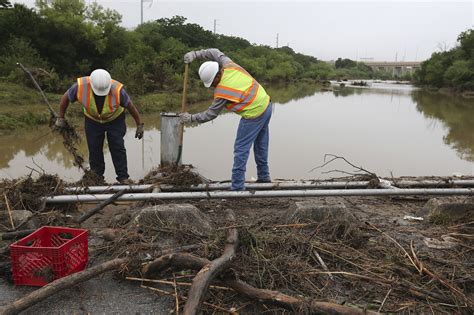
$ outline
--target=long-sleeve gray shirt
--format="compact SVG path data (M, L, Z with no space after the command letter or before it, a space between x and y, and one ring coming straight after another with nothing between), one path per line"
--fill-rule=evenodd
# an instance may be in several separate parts
M205 111L192 115L192 121L196 122L201 123L207 122L216 118L225 106L231 102L225 99L219 98L215 98L213 102L206 111ZM228 63L233 61L218 49L214 48L195 51L196 57L198 59L215 61L218 62L220 67Z

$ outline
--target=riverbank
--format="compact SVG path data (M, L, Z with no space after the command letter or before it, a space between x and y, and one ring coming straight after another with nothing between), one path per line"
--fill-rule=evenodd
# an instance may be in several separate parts
M0 82L0 134L5 134L10 133L18 129L24 129L33 128L40 125L48 124L50 116L47 107L38 91L18 84ZM180 107L181 101L181 93L175 92L164 92L134 97L132 95L132 100L139 109L141 113L147 113L171 111ZM213 96L207 91L199 90L188 94L188 101L190 104L208 99ZM71 104L67 111L67 118L73 121L77 120L83 116L81 107L76 104ZM58 112L61 94L46 93L49 102L54 109Z
M429 216L430 211L441 205L472 205L472 197L438 197L434 200L429 196L370 197L348 197L239 199L161 200L138 202L122 202L108 206L100 213L79 225L72 220L93 208L95 204L82 204L77 207L47 206L29 223L79 227L89 230L89 268L116 257L130 257L133 262L112 277L108 276L75 286L28 309L28 313L64 311L70 312L99 313L111 310L121 315L131 311L152 312L170 312L183 307L190 283L197 272L176 264L173 271L165 270L150 277L163 283L127 280L127 277L144 278L136 262L146 262L165 254L171 249L188 246L187 253L213 260L222 254L227 232L236 227L240 244L230 267L239 279L257 288L278 291L305 301L322 301L361 310L395 313L457 312L468 313L473 309L473 233L472 216ZM217 310L229 312L237 310L242 313L281 313L285 310L268 302L262 304L251 298L228 289L224 280L211 289L202 310L206 314ZM0 308L33 291L33 288L14 286L7 282L8 276L2 274L0 285ZM164 173L147 178L146 183L178 185L182 191L188 190L184 182L190 182L192 176ZM62 191L63 185L50 177L45 179L50 188ZM225 209L231 209L235 215L235 222L226 221ZM134 306L125 301L135 297L138 305ZM123 303L125 308L115 309L116 303ZM9 224L6 217L0 223L5 226ZM15 187L31 187L18 182ZM8 261L8 256L3 255L0 262ZM8 197L16 203L11 196L11 191L7 191ZM11 243L3 240L2 246ZM174 292L173 282L178 283ZM438 179L442 185L446 180ZM0 233L6 229L0 226Z
M49 113L43 99L37 90L16 84L0 81L0 135L5 134L9 134L16 130L33 128L40 125L45 125L49 123ZM182 93L178 91L168 91L137 96L131 95L132 100L142 114L166 112L181 112ZM285 103L292 99L312 95L323 87L323 83L313 80L299 80L301 81L277 84L266 86L267 92L271 95L274 102ZM212 90L204 88L200 85L195 85L188 90L187 101L188 110L193 113L206 109L212 101ZM76 104L71 104L67 111L67 118L72 120L72 122L78 122L83 116L81 107ZM61 94L46 93L49 102L56 111L58 111Z

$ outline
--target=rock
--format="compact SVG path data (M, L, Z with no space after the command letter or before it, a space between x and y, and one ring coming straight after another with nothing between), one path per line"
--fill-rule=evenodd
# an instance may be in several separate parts
M295 202L294 206L287 210L283 217L284 222L288 224L295 223L299 223L303 222L312 221L320 222L330 220L344 221L346 220L350 221L354 219L347 209L344 204L340 202L336 202L331 204L323 204L317 200L315 201L309 201Z
M12 213L12 218L15 225L16 226L29 219L33 214L31 211L25 210L13 210ZM30 220L25 226L25 228L33 229L37 227L37 223L32 221L34 220Z
M32 216L32 212L27 210L12 210L11 213L12 218L15 225L15 226L21 223L26 220ZM10 226L10 219L9 215L7 211L4 211L0 212L0 220L6 224L8 223L8 226Z
M132 222L143 229L165 227L177 227L190 228L198 233L206 235L211 233L212 229L209 217L194 206L190 204L169 204L165 205L157 205L140 210L138 214Z
M119 235L123 234L123 230L110 228L106 228L101 231L97 234L101 237L106 241L113 241L117 239Z
M125 225L131 221L131 217L132 217L130 213L121 213L123 214L118 214L112 217L109 223L109 227L125 226Z
M468 198L462 202L444 202L441 200L436 198L432 198L427 202L423 208L416 213L417 216L423 217L431 222L436 223L449 223L468 220L469 221L474 219L474 198Z

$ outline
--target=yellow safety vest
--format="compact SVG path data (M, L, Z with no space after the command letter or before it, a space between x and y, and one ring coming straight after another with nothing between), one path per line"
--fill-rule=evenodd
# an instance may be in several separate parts
M78 101L82 103L84 115L93 120L100 123L105 123L115 120L124 110L124 108L120 106L120 92L124 85L115 80L112 80L111 88L109 92L105 97L104 104L101 113L98 112L90 82L90 76L77 78L78 89L77 96Z
M233 103L226 105L227 109L236 113L247 119L255 118L261 115L266 109L270 101L270 97L265 90L245 69L234 63L229 63L223 66L223 75L218 85L214 91L214 98L220 98L228 100Z

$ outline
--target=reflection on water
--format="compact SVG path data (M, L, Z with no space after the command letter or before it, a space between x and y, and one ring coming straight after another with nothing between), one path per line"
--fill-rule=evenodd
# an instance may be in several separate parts
M329 153L346 157L350 161L382 176L423 175L450 175L455 172L474 176L474 100L470 100L417 90L407 85L375 83L369 88L357 88L333 86L331 91L321 91L319 87L309 83L269 87L268 91L275 105L271 123L270 166L273 178L323 178L341 176L336 170L352 171L347 165L334 163L321 170L309 172L313 167L323 164L324 154ZM13 135L0 136L0 177L12 178L27 174L33 169L50 173L58 173L67 180L77 180L82 174L75 168L59 137L51 133L47 127L41 127L34 130L18 132ZM184 139L183 162L194 165L203 175L216 180L229 179L233 160L233 144L239 117L233 114L225 114L208 124L187 126ZM129 171L133 179L141 178L160 162L160 147L159 114L148 114L143 117L146 128L144 140L140 141L134 138L134 128L129 128L125 140L127 148ZM115 176L110 155L106 150L106 179L114 182ZM191 105L190 112L206 110L209 101ZM248 169L248 180L255 176L255 164L251 153ZM87 158L87 147L84 139L79 151ZM83 135L82 121L77 121L78 131ZM127 117L128 126L133 126L133 119Z
M443 138L444 142L455 150L458 154L460 158L474 162L474 99L467 99L457 96L440 95L439 93L430 93L419 91L415 91L412 95L413 100L417 105L417 109L421 112L428 118L437 121L442 121L447 131Z

